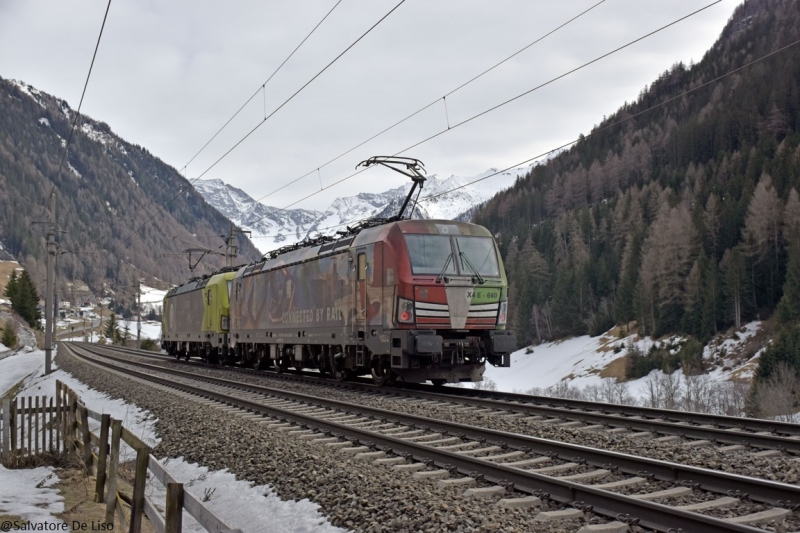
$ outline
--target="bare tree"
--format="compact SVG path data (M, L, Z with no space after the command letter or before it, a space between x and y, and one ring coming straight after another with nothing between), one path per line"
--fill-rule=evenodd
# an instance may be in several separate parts
M747 254L754 262L764 260L769 253L774 253L775 269L779 264L779 250L783 210L781 202L773 185L770 175L763 173L749 205L744 227L742 231Z
M714 387L712 382L707 374L684 375L684 385L682 399L683 409L688 411L708 413L713 411L714 397Z
M720 267L723 273L725 283L724 288L730 304L730 310L735 326L738 331L742 326L741 320L742 312L742 308L741 304L746 276L746 268L744 258L738 246L731 249L726 250L720 263Z
M783 238L785 242L792 242L796 236L800 236L800 196L796 190L792 188L789 193L784 212L783 223Z
M775 367L771 375L758 383L754 397L754 401L759 412L763 418L772 419L788 422L795 422L796 401L796 394L800 381L795 370L785 362L781 361Z
M712 254L716 260L717 247L719 239L719 233L721 225L720 222L719 201L715 193L712 193L707 200L704 215L705 228L712 246Z

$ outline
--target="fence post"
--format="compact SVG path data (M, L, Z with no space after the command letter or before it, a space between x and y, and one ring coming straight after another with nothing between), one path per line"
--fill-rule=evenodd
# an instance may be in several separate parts
M89 474L92 475L92 451L89 424L88 410L84 405L80 409L82 438L83 444L83 461Z
M23 410L27 415L28 419L27 424L28 431L27 432L27 455L30 456L32 449L32 439L33 427L31 414L32 406L32 397L27 397L27 411L25 408L25 397L22 402L23 406ZM24 416L22 418L24 421ZM21 436L22 439L22 433Z
M5 461L11 449L11 440L10 442L11 434L10 428L11 418L11 403L10 399L4 399L2 404L3 410L3 420L2 443L2 460Z
M56 409L55 413L56 433L56 437L58 441L61 441L63 436L63 427L64 423L63 419L62 402L62 385L59 379L56 382L56 395L55 399ZM62 449L66 451L66 445L62 441ZM56 452L58 447L58 443L56 443Z
M39 450L39 413L40 409L39 403L40 399L38 395L35 398L35 406L33 414L34 418L35 436L35 440L34 453L38 454Z
M71 452L77 454L77 446L75 445L77 429L77 411L78 401L76 395L70 391L69 394L69 426L68 430L69 436L69 440L71 448Z
M54 439L54 424L56 419L56 415L54 409L54 405L53 398L49 398L49 408L42 407L46 410L47 415L43 416L43 420L47 420L49 414L49 422L48 427L49 437L48 441L49 445L47 449L51 452L54 452L57 445Z
M10 446L10 452L13 454L17 448L17 426L16 422L17 412L17 398L15 397L12 402L10 410L11 414L11 418L9 427L11 431Z
M110 458L108 472L107 490L106 497L106 511L105 520L106 524L114 524L114 513L116 502L117 472L118 467L120 443L122 427L122 422L119 420L111 420L111 439Z
M146 480L149 458L149 449L145 447L137 449L136 467L135 472L129 533L141 533L141 528L142 518L144 511L144 503Z
M101 418L100 443L99 444L95 494L95 502L99 503L103 503L104 499L104 490L106 479L106 469L108 445L108 436L110 421L110 414L103 414Z
M179 483L167 483L166 491L166 505L165 528L165 533L182 533L182 517L184 497L184 493L183 484Z

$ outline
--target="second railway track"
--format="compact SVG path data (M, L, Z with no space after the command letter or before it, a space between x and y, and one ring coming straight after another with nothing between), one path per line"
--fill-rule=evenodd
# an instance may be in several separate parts
M380 387L364 382L342 382L301 374L284 374L280 378L305 383L322 384L329 387L355 391L470 406L498 416L508 413L526 416L541 424L587 429L608 430L642 439L654 438L663 441L685 441L688 446L719 445L724 452L750 449L765 456L779 455L783 453L800 456L800 424L757 419L594 402L452 387L439 388L423 385L403 385L396 387ZM171 361L162 356L135 350L114 348L120 352L164 362ZM251 375L259 373L248 369L237 369ZM212 365L202 365L213 368L237 368Z
M786 521L790 531L797 526L787 501L800 501L800 487L552 441L384 410L204 375L198 375L154 365L119 360L100 364L117 365L119 370L251 411L275 418L275 425L298 424L297 435L333 448L341 447L364 458L380 460L405 470L418 470L416 477L440 478L438 484L471 487L472 495L502 493L510 506L522 505L526 495L547 495L557 502L573 504L574 508L561 510L581 513L590 510L612 519L618 517L660 531L682 528L686 531L759 531L746 523L759 523L769 519ZM145 373L131 369L132 364L144 369ZM83 349L70 345L74 353ZM670 502L664 506L651 500ZM722 511L727 519L716 518Z

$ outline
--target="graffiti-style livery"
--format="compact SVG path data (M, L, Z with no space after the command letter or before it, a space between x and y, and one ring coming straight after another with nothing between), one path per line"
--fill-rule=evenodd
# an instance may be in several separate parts
M236 362L261 368L273 366L278 370L312 368L340 379L370 373L379 385L394 379L411 382L430 380L435 384L482 380L485 362L509 367L509 355L516 345L515 336L506 330L507 282L495 241L485 228L472 224L443 220L400 220L362 229L335 240L292 250L230 272L224 272L172 289L165 299L163 347L175 357L201 356L211 361ZM193 305L203 306L203 313L188 309Z
M497 366L509 366L509 355L516 345L514 335L506 331L507 283L496 244L487 229L473 224L441 220L403 220L366 228L328 243L296 249L240 268L235 272L224 272L172 289L165 298L163 348L177 357L196 355L212 361L237 362L258 367L276 366L278 370L314 368L339 379L370 372L377 384L396 379L412 382L428 380L437 383L481 380L486 361Z

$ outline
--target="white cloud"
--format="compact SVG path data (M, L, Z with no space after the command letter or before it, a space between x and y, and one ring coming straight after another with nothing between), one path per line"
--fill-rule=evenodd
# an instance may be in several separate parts
M449 0L434 3L409 0L203 178L221 178L257 198L302 175L433 100L595 3L591 0L546 3L515 0L492 2ZM186 1L113 3L82 111L109 124L116 132L180 169L269 75L334 4L269 2L225 4ZM491 167L505 167L572 139L615 110L623 101L635 99L642 87L676 62L698 61L715 40L737 3L728 0L631 48L413 150L408 155L422 159L431 173L475 175ZM451 124L513 96L700 7L696 1L611 0L446 100ZM0 55L0 77L22 79L77 106L106 3L100 2L14 1L0 3L0 48L15 52ZM266 112L275 108L395 5L397 0L345 0L266 88ZM439 103L407 123L321 170L324 185L350 174L358 162L372 155L393 153L446 127L444 108ZM264 117L264 96L259 94L234 122L189 166L188 177L196 177ZM370 171L300 205L307 208L325 208L331 197L382 191L403 181L388 172ZM284 206L319 188L317 174L265 200L271 205Z

